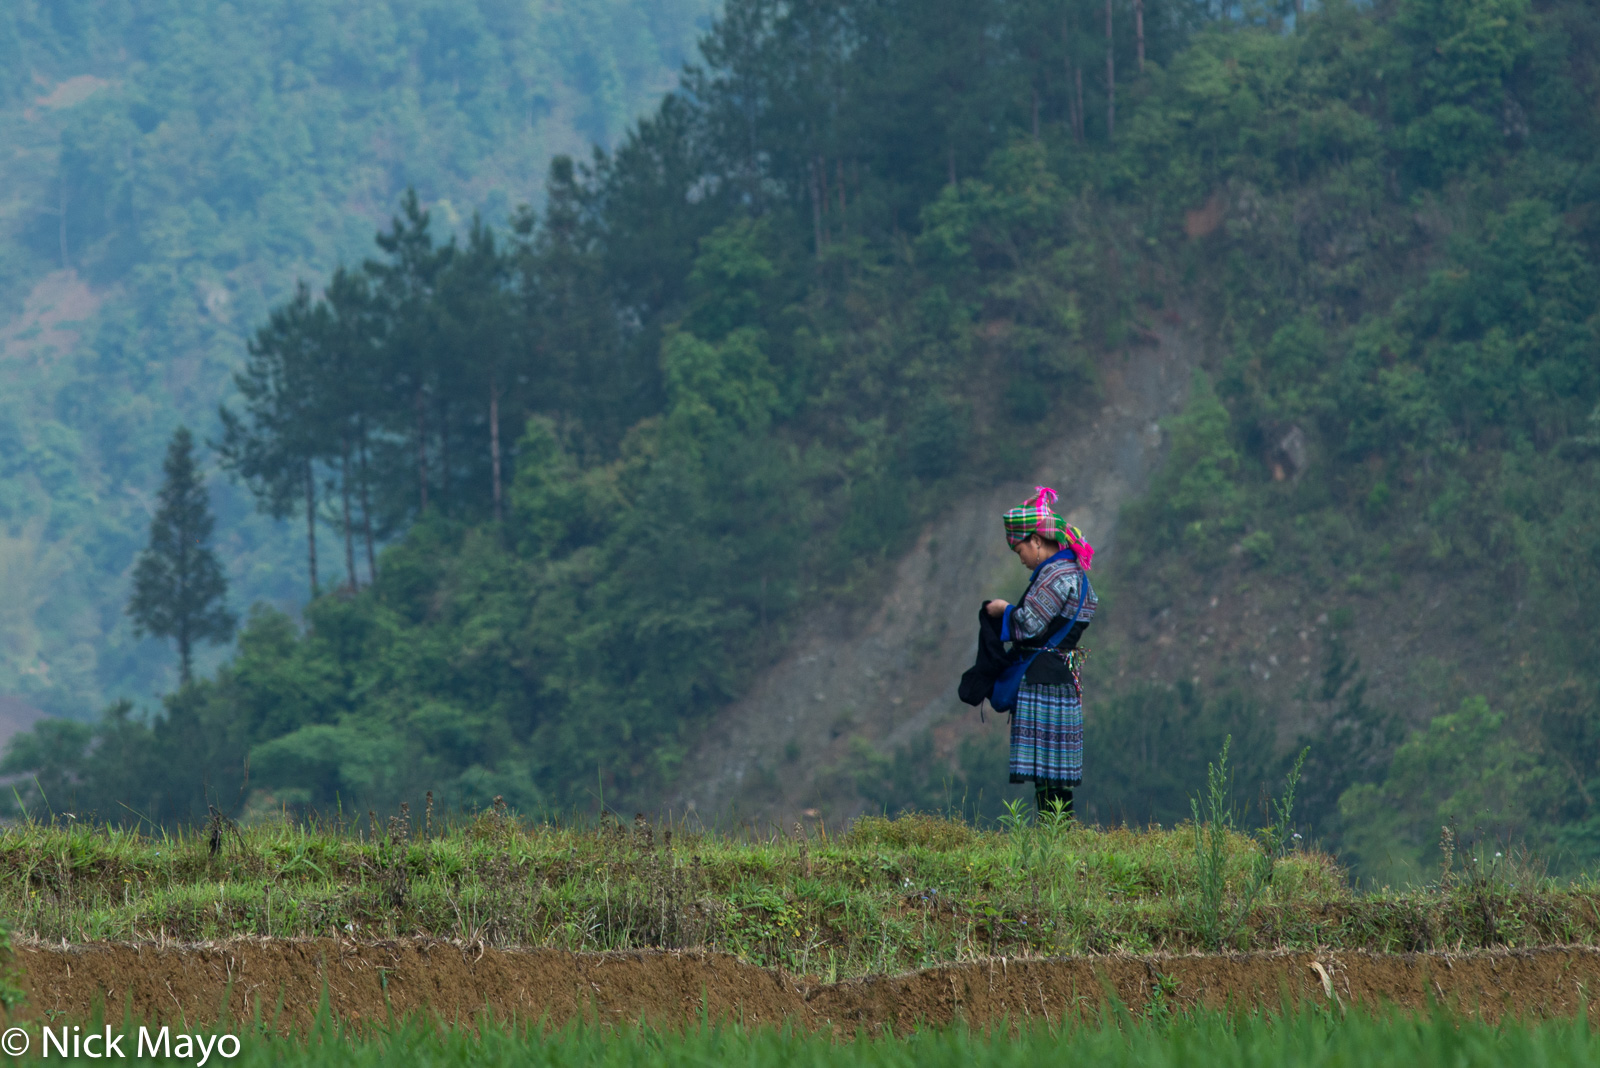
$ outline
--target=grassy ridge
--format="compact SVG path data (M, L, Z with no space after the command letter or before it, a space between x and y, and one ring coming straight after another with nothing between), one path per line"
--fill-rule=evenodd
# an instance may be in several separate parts
M821 826L743 835L611 820L579 826L523 821L500 808L443 828L428 820L418 829L406 815L333 829L278 822L240 828L221 822L194 832L156 835L59 823L26 823L0 831L0 908L23 938L49 940L204 940L237 936L437 937L578 951L694 947L728 951L748 961L830 980L985 957L1232 948L1364 948L1383 951L1582 942L1600 940L1600 888L1590 881L1556 883L1498 857L1457 857L1456 873L1402 892L1357 893L1331 856L1293 850L1277 861L1255 897L1248 890L1264 856L1259 839L1225 830L1198 845L1194 826L1136 831L1011 818L988 830L927 816L861 819L840 835Z

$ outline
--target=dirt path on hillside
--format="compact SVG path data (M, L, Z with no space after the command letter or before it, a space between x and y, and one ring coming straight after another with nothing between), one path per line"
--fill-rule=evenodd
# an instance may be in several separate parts
M674 1025L702 1019L903 1033L920 1023L946 1024L961 1018L974 1024L1098 1015L1109 991L1136 1013L1155 1006L1159 984L1166 1007L1279 1007L1285 998L1335 1008L1390 1004L1423 1011L1438 1003L1495 1020L1508 1012L1525 1018L1574 1015L1600 986L1600 950L1588 946L1456 954L1379 955L1360 952L981 960L900 975L821 984L750 965L724 954L668 951L575 955L557 950L495 950L446 942L404 941L360 944L326 940L246 940L183 946L96 944L68 947L23 946L17 952L28 1000L16 1019L86 1021L99 1005L114 1022L127 1010L136 1021L199 1025L256 1014L282 1031L307 1027L325 988L332 1008L341 1018L358 1026L421 1011L449 1020L469 1020L488 1009L496 1019L545 1020L558 1026L575 1018Z
M956 687L976 648L976 614L984 598L1019 594L1027 578L1001 537L999 514L1041 482L1058 488L1067 517L1097 546L1096 564L1116 562L1116 521L1122 506L1142 491L1163 450L1159 421L1182 408L1202 348L1186 324L1163 322L1154 341L1100 361L1100 402L1065 436L1041 452L1034 479L1001 484L957 503L922 532L911 552L898 562L887 593L873 609L855 618L835 608L819 607L804 620L787 656L757 679L747 695L720 711L688 757L664 808L714 821L729 816L787 822L809 809L835 820L858 815L859 805L818 777L844 760L855 737L887 750L941 724L943 748L950 749L962 730L979 729L976 711L956 700ZM1004 729L1004 718L990 717L986 730Z

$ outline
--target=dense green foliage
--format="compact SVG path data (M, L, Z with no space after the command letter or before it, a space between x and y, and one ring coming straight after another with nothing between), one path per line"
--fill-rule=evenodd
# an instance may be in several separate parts
M1066 190L1043 143L1009 144L1019 90L1057 70L1062 56L988 51L983 38L944 34L946 10L772 10L733 8L703 45L706 63L612 154L553 166L544 212L519 214L509 239L476 228L463 243L435 238L430 215L408 199L371 262L279 307L257 334L240 386L244 406L224 423L223 458L277 514L294 507L296 488L337 478L340 514L383 527L415 522L364 594L314 602L303 636L270 610L254 617L233 666L177 697L143 753L88 749L79 806L110 813L113 799L92 792L110 765L155 767L162 738L177 734L215 759L174 770L152 819L192 812L203 787L231 799L246 775L283 799L325 807L342 798L414 797L426 788L478 804L499 793L523 806L584 800L593 774L606 790L640 791L667 776L705 715L780 645L793 608L822 593L845 593L924 518L953 480L1024 462L1058 394L1087 380L1084 341L1119 331L1129 300L1096 265L1112 235L1087 201ZM725 129L753 93L777 116L800 103L759 85L773 70L810 63L817 19L844 35L823 52L847 89L836 126L806 133L800 156L781 122ZM953 65L995 68L938 127L903 145L876 136L886 94L935 92ZM1172 48L1184 8L1149 5L1150 55ZM499 421L508 424L504 522L495 524L494 447ZM972 10L973 25L1003 26L1019 13L1004 6ZM1002 373L971 382L973 359L992 358ZM992 156L985 178L942 188ZM904 230L933 199L916 235Z
M130 566L145 537L165 439L180 422L208 439L250 333L301 276L325 277L339 262L359 263L376 228L408 185L425 195L443 226L465 231L474 208L503 223L520 203L539 200L542 175L552 155L613 142L669 88L711 9L705 0L599 0L561 6L522 0L381 0L357 5L319 0L156 2L122 0L9 0L0 7L0 282L0 342L8 383L0 404L0 567L8 593L0 607L0 694L19 694L52 713L86 717L109 696L147 698L173 685L175 659L153 642L137 643L122 620ZM262 598L291 608L305 595L293 533L252 517L249 503L217 480L220 547L234 588L246 604Z
M1593 782L1600 771L1593 729L1600 696L1594 603L1600 593L1594 429L1600 421L1600 361L1595 360L1600 285L1593 266L1600 138L1584 101L1600 25L1586 8L1561 5L1399 3L1378 19L1333 8L1281 43L1282 65L1255 59L1264 43L1212 38L1172 68L1177 107L1151 111L1145 174L1171 183L1170 148L1200 133L1189 114L1247 113L1254 138L1182 180L1215 181L1233 207L1211 253L1191 254L1192 292L1207 305L1226 354L1191 412L1173 426L1173 459L1134 519L1143 560L1126 581L1194 583L1232 547L1271 581L1292 578L1309 598L1340 604L1318 696L1334 709L1313 736L1311 807L1372 874L1416 873L1446 823L1499 842L1522 838L1559 865L1592 863ZM1445 681L1427 696L1446 713L1403 742L1391 711L1372 708L1340 644L1366 615L1449 593L1456 607L1451 620L1431 620L1450 661L1492 663L1495 692L1477 696ZM1274 479L1289 427L1308 436L1311 468L1298 478Z
M1205 20L1204 5L1145 4L1147 66L1140 74L1123 18L1112 48L1119 89L1114 127L1094 79L1062 76L1089 63L1096 6L1069 7L1065 38L1029 3L729 5L681 87L613 153L553 168L545 211L521 215L509 235L440 242L407 205L369 266L268 322L255 353L289 352L268 334L299 314L329 338L358 318L373 365L404 369L411 392L369 408L353 384L288 390L285 401L332 398L342 427L372 411L374 469L351 484L343 437L314 441L261 418L241 422L231 457L273 508L289 500L265 458L290 456L373 496L376 521L405 528L364 591L314 601L304 631L271 610L254 615L231 666L174 696L152 729L118 716L52 766L90 809L112 813L114 775L171 747L206 756L169 773L146 816L170 820L198 810L202 785L229 802L253 790L312 807L439 792L457 802L570 805L594 791L644 798L671 773L707 713L779 647L798 606L855 592L950 492L1021 468L1030 446L1094 390L1090 355L1135 343L1164 305L1197 307L1216 355L1170 434L1169 462L1124 531L1111 599L1196 589L1232 560L1314 599L1335 600L1305 800L1314 822L1376 872L1419 871L1443 825L1525 838L1560 864L1588 864L1600 849L1593 797L1600 786L1600 599L1596 225L1600 223L1600 132L1589 106L1600 28L1584 5L1493 0L1329 4L1294 24ZM1228 732L1249 781L1277 770L1271 723L1241 684L1137 687L1100 698L1105 811L1172 822ZM1438 700L1449 714L1407 736L1396 709L1375 708L1341 642L1364 613L1435 586L1459 589ZM864 770L893 785L873 801L929 804L940 769L914 754L864 754ZM496 522L489 400L505 373L504 513ZM1450 657L1495 664L1497 689L1480 697L1448 680Z
M1594 797L1600 777L1600 626L1600 463L1599 281L1596 254L1600 135L1589 107L1600 27L1589 8L1562 4L1410 2L1365 9L1329 5L1293 34L1207 33L1150 80L1104 183L1137 210L1136 233L1193 235L1148 255L1171 272L1173 294L1203 311L1218 358L1196 381L1188 411L1170 422L1168 462L1118 538L1123 552L1101 584L1110 597L1156 616L1187 596L1202 605L1226 572L1239 591L1277 587L1324 608L1326 642L1301 699L1322 710L1305 734L1312 747L1304 804L1312 827L1373 879L1403 881L1437 861L1441 828L1503 846L1522 841L1563 871L1591 865L1600 853ZM1219 662L1203 678L1134 684L1095 703L1093 797L1103 818L1180 819L1208 758L1233 733L1242 795L1281 768L1279 709L1262 707L1241 667ZM1416 676L1420 708L1378 707L1351 644L1384 613L1412 618L1431 638L1402 670ZM907 774L900 794L926 803L945 768Z

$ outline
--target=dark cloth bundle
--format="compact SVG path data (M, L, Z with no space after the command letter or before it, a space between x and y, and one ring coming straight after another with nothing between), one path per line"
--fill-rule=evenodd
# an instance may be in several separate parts
M979 617L979 636L975 663L962 676L957 690L960 701L976 707L990 696L996 680L1012 662L1001 638L1001 618L990 615L980 604Z

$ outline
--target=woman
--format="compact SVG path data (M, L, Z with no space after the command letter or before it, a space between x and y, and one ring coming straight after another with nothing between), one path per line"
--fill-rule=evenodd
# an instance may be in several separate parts
M1076 649L1077 641L1094 616L1098 601L1087 578L1094 551L1080 533L1050 508L1058 495L1048 487L1038 487L1035 498L1004 513L1004 528L1009 545L1033 575L1017 606L998 599L987 602L984 610L1001 620L1001 637L1018 655L1041 649L1024 675L1011 722L1009 771L1011 783L1033 782L1041 813L1059 804L1070 815L1073 789L1082 782L1082 706L1078 670L1083 653ZM1053 649L1043 649L1051 636L1065 630Z

